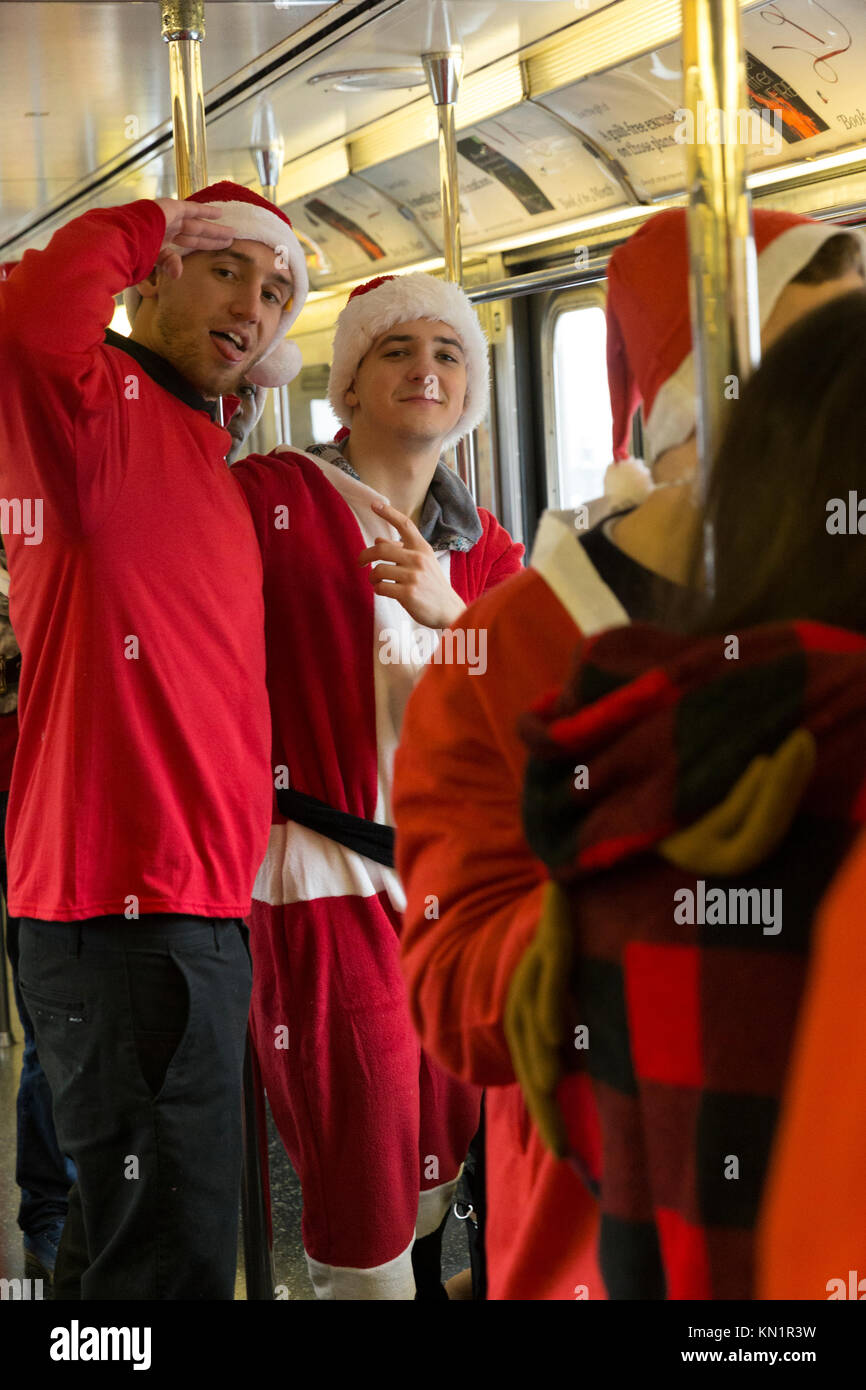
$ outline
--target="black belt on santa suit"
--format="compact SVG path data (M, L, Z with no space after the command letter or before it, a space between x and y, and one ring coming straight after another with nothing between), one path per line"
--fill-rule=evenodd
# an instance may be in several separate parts
M293 789L283 789L276 792L278 809L287 819L304 826L386 867L394 868L395 833L393 827L372 822L344 811L334 809L316 798Z

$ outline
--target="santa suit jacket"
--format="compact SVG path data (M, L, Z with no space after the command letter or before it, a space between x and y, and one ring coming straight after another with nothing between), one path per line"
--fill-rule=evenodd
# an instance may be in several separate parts
M534 701L566 677L579 635L629 622L625 610L595 570L567 518L548 512L541 520L529 569L472 605L457 625L487 630L487 672L481 679L458 667L430 667L409 702L395 765L394 807L397 830L397 860L407 897L401 946L413 1017L427 1051L456 1077L487 1086L487 1256L490 1299L565 1299L606 1297L595 1259L597 1208L572 1170L545 1151L523 1103L502 1029L504 1003L513 971L536 930L546 872L527 846L522 830L521 799L526 750L517 733L517 719ZM430 920L429 894L438 896L438 920Z
M288 784L334 808L371 821L390 823L390 769L400 721L402 688L394 685L395 667L404 667L401 678L407 696L423 665L423 644L413 645L415 632L431 632L412 621L396 600L376 596L357 557L377 537L397 539L396 531L371 509L386 498L325 459L294 449L278 449L266 457L251 455L231 469L246 495L259 539L264 567L268 688L271 700L274 767L288 767ZM483 534L471 549L442 551L438 556L456 593L467 603L520 570L523 550L488 511L478 509ZM395 658L417 651L420 659L402 663ZM351 851L335 846L341 858L360 859ZM273 825L286 824L274 805Z

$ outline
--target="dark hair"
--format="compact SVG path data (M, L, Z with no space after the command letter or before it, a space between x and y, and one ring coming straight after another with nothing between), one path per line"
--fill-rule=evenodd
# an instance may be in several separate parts
M853 271L866 279L866 267L863 259L862 244L859 238L850 233L840 232L823 243L804 268L792 279L791 283L814 285L841 277Z
M866 632L866 507L862 518L863 534L845 534L830 533L833 498L847 511L850 491L866 497L866 291L856 290L833 299L791 327L770 349L736 403L709 481L706 515L712 528L716 589L711 599L698 601L685 625L693 632L732 632L742 626L801 617ZM691 568L694 580L700 575L700 555L696 550Z

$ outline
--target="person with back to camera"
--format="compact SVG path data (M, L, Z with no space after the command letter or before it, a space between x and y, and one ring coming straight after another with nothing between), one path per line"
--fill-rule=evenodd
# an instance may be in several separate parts
M523 804L528 842L551 874L537 931L511 978L504 1027L530 1108L553 1151L568 1158L598 1195L602 1213L599 1254L610 1298L731 1299L756 1297L755 1237L802 998L812 970L815 908L866 819L866 557L858 532L838 533L829 516L831 502L865 486L861 423L866 392L866 292L839 296L790 329L774 344L741 394L713 468L706 508L715 559L715 587L679 633L641 625L583 641L571 678L522 721L530 753ZM691 572L699 579L702 548L698 543ZM571 775L578 762L588 773L582 782Z
M401 872L408 892L402 951L413 1016L425 1046L452 1075L487 1085L487 1245L491 1299L568 1299L579 1289L604 1297L595 1256L598 1207L570 1167L552 1158L525 1108L502 1027L509 982L538 922L546 873L524 839L521 809L526 750L517 733L517 720L542 694L566 679L580 635L630 620L657 620L677 601L687 570L698 517L687 486L695 467L694 367L688 305L688 258L684 209L656 213L612 256L608 269L608 367L616 459L606 478L615 514L585 532L583 515L544 514L527 571L474 604L459 622L487 630L488 669L483 679L468 680L460 667L436 667L424 674L409 704L395 763L394 801ZM754 211L763 343L766 347L800 314L863 283L864 252L861 234L792 214ZM627 460L632 414L641 400L652 475ZM425 898L434 891L440 899L438 920L425 917Z

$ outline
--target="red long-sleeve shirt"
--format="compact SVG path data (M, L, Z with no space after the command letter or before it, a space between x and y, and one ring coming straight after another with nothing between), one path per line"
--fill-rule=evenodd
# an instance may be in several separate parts
M269 763L270 724L266 692L261 560L248 508L225 462L226 437L182 378L161 386L132 355L103 339L115 293L145 277L155 262L165 230L164 214L153 201L87 213L61 229L42 252L29 251L0 290L0 371L4 385L0 422L0 484L4 498L29 502L31 523L41 503L41 540L5 529L11 579L11 618L23 655L19 697L20 736L12 781L8 819L9 909L13 915L74 921L102 914L161 912L230 917L248 912L253 879L267 843L272 785Z

